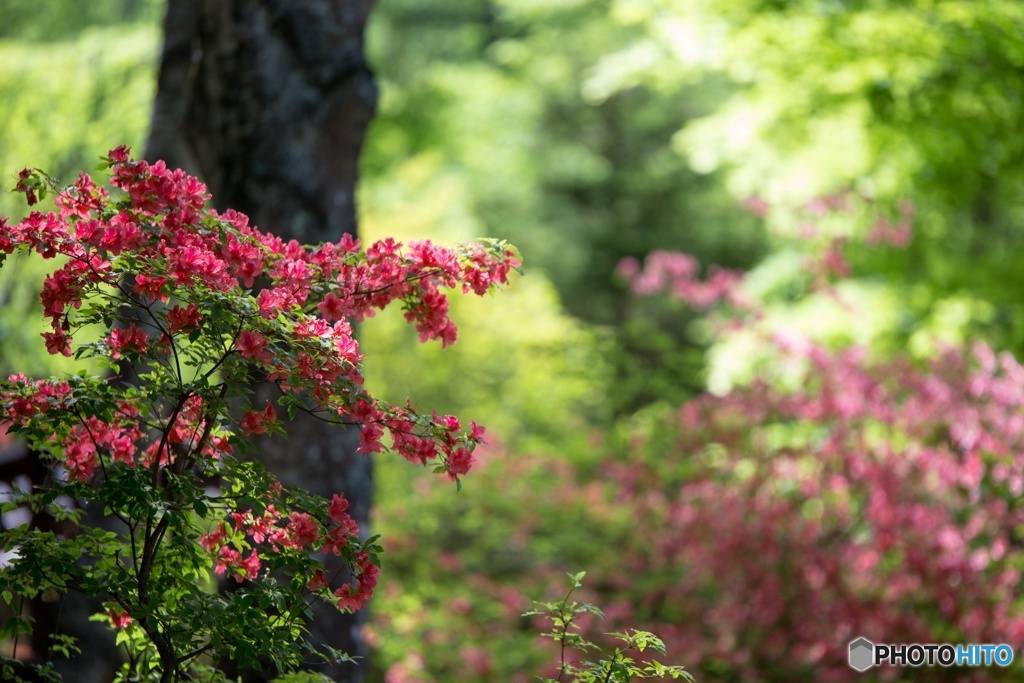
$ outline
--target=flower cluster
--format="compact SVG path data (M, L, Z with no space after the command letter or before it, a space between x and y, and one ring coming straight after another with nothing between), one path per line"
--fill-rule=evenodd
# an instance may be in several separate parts
M200 537L199 544L216 558L215 574L233 573L237 583L257 576L261 568L260 547L265 556L278 555L289 550L303 553L314 552L336 556L345 555L357 572L357 584L355 588L347 583L333 590L333 599L339 608L355 611L364 607L367 600L372 597L380 572L379 568L362 548L357 522L347 513L349 503L343 494L334 494L327 508L327 518L319 520L309 513L294 511L285 516L269 503L258 514L252 510L229 512L228 518ZM332 587L322 568L314 568L307 582L307 590L319 594Z
M629 283L635 294L645 297L665 291L686 302L695 309L704 310L724 301L738 307L742 307L742 301L737 289L743 279L743 273L715 266L709 267L707 280L699 280L700 266L696 259L687 254L658 250L648 255L642 265L636 258L627 257L620 262L617 269L618 274Z
M22 245L48 258L64 256L66 262L46 279L41 297L52 331L43 334L48 351L71 356L74 330L96 321L95 317L71 315L89 298L143 309L148 316L116 326L91 352L136 362L177 363L185 345L196 336L225 335L231 342L220 351L224 365L231 365L233 352L265 373L285 394L300 398L304 407L333 414L334 419L362 424L362 452L380 452L385 428L402 456L424 464L440 457L453 478L467 471L479 432L455 438L447 425L422 420L409 409L381 406L361 389L360 352L348 319L361 320L399 300L423 340L437 339L447 346L458 336L442 289L455 287L481 294L506 281L509 269L519 266L515 250L500 243L473 245L458 251L423 242L413 242L406 251L391 238L375 243L361 254L358 241L347 234L340 242L308 247L259 231L240 213L229 210L222 215L204 206L209 197L203 184L181 171L130 159L126 148L111 150L112 185L125 194L117 200L85 174L57 194L58 212L32 214L16 225L0 224L0 249L9 254ZM243 434L262 434L275 423L276 411L269 404L263 412L249 411L237 422ZM24 187L39 187L43 180L31 170L22 179ZM259 277L268 283L254 296L247 290ZM164 309L155 305L172 299L177 303Z
M346 610L360 610L372 595L379 576L375 539L363 540L342 493L327 501L297 489L285 489L256 463L243 459L249 437L283 433L279 411L309 413L326 422L359 426L362 453L394 449L407 460L426 465L456 481L469 472L484 429L473 423L465 433L455 417L422 414L377 400L363 388L362 355L350 325L393 303L401 304L422 339L453 343L458 333L448 314L447 289L483 294L500 285L519 264L515 249L495 240L451 249L419 241L406 246L387 238L362 250L353 237L309 247L260 231L241 213L209 209L207 187L182 171L131 159L127 148L118 147L104 160L112 175L109 190L85 174L63 189L37 170L21 172L17 188L34 204L50 191L56 194L56 211L34 212L15 225L0 219L0 259L17 251L32 251L58 264L42 285L41 302L51 329L42 335L49 353L97 359L116 373L112 380L78 375L61 380L31 380L18 374L0 383L0 432L21 434L36 451L49 455L61 474L48 490L22 492L15 501L34 508L51 506L55 497L98 501L128 529L122 536L101 531L57 539L25 527L6 540L21 551L0 573L0 588L13 597L83 585L111 605L108 617L117 628L142 629L165 669L177 671L215 641L231 657L238 632L265 639L244 650L298 663L301 614L310 591ZM249 626L211 620L206 615L223 608L192 579L208 571L246 584L231 614ZM243 401L254 376L265 377L279 393L259 406ZM340 568L330 580L312 553L340 558ZM285 592L270 571L283 568L292 577ZM139 376L137 382L120 381L127 367ZM282 617L267 623L261 610L271 609ZM61 559L88 556L80 567ZM165 591L154 614L156 588ZM331 585L346 575L355 582Z

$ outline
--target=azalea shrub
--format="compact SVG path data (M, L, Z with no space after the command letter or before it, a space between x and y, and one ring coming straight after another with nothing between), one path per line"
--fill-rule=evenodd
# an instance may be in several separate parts
M860 345L831 347L793 329L763 324L758 306L741 296L743 276L712 276L718 286L692 284L698 267L686 254L653 254L641 268L627 263L627 273L640 295L664 291L697 307L715 300L728 301L721 330L740 329L758 338L761 357L751 380L722 395L705 394L664 415L631 440L623 458L610 465L618 503L630 508L640 532L623 540L631 546L632 570L675 579L642 592L620 577L631 617L657 630L709 673L724 680L848 680L847 643L858 637L893 643L1024 643L1024 609L1018 597L1024 513L1019 502L1024 491L1019 455L1024 437L1024 369L1009 352L997 353L984 343L948 347L922 361L900 354L877 358ZM846 306L829 282L850 275L842 241L831 239L807 258L807 268L822 289ZM1003 669L964 670L938 669L877 670L879 679L995 680L1008 674ZM909 209L903 206L901 224L882 237L895 247L905 246ZM865 239L878 243L877 227Z
M778 339L776 362L796 364L802 371L800 387L786 391L761 378L724 396L704 395L662 418L631 444L628 457L609 463L617 504L630 509L639 532L619 539L627 548L622 568L609 568L609 580L621 597L610 607L657 632L689 662L720 680L848 680L847 643L858 637L893 643L1024 643L1024 616L1018 596L1024 516L1019 503L1024 487L1018 456L1024 431L1020 386L1024 370L1012 357L979 344L968 355L952 349L919 367L905 358L871 361L861 349L831 351L806 340ZM936 669L878 670L879 679L996 680L1008 673L998 668L975 671Z
M306 641L306 616L310 602L324 599L342 610L359 611L373 595L380 574L378 537L367 538L349 514L344 491L327 500L297 488L286 488L261 466L249 443L255 435L283 435L283 417L308 412L327 422L360 428L359 450L367 456L387 449L456 483L472 468L483 427L377 400L363 386L360 349L350 325L391 304L400 305L422 340L453 344L458 332L449 317L446 289L485 294L504 282L519 262L514 248L495 240L450 249L423 242L380 241L363 250L349 234L338 242L307 246L262 232L236 211L215 212L204 184L181 171L133 160L124 146L111 151L101 166L111 173L109 190L84 173L67 188L31 168L20 173L17 187L31 205L54 193L56 210L33 213L14 225L0 218L0 260L30 251L56 263L40 294L50 329L42 339L49 353L99 361L111 374L38 379L15 375L0 383L0 429L20 437L54 470L48 483L29 490L18 488L3 503L4 512L24 508L57 520L56 532L30 522L3 533L7 561L0 569L0 595L14 616L3 625L3 637L14 640L33 630L33 617L22 609L26 600L77 591L103 601L106 621L123 647L122 680L182 680L198 674L212 662L231 660L247 666L260 658L282 673L296 669L313 654L332 660L346 655ZM262 379L276 387L276 399L252 405L252 384ZM84 508L97 504L108 518L100 525L85 523ZM212 577L233 578L238 590L217 592ZM54 650L73 655L76 645L64 638ZM14 662L4 663L4 679L14 677Z

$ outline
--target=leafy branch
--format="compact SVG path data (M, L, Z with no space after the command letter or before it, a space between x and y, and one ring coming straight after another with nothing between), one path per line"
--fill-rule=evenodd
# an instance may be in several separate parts
M681 679L692 682L693 678L683 667L666 665L656 661L637 661L627 653L652 650L665 657L666 651L663 641L652 633L635 629L605 634L622 643L611 652L594 661L584 660L575 664L568 656L573 650L583 655L591 651L602 655L601 647L581 635L578 617L585 614L593 614L604 619L604 613L596 606L570 600L574 593L581 588L585 572L568 575L571 585L567 594L557 602L533 602L534 608L522 616L544 616L551 621L551 631L542 634L560 644L560 664L558 676L554 679L538 676L537 680L544 683L629 683L636 679Z

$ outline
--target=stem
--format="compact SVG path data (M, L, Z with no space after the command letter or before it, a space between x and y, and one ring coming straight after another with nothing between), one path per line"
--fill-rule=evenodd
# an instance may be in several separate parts
M212 376L216 371L232 353L236 352L233 347L239 336L242 330L243 326L242 318L240 317L239 325L235 332L233 339L228 348L218 361L216 361L210 369L201 376L201 379L205 380ZM226 390L226 384L222 392L221 397L222 399ZM198 376L198 370L197 375L193 378L193 382Z
M159 483L160 461L161 455L166 447L168 451L168 455L170 455L170 451L168 439L170 431L186 401L191 397L192 391L188 390L181 398L173 410L161 435L161 439L156 452L156 458L151 466L152 470L152 479L151 484L154 489L158 488Z
M151 533L150 520L147 520L147 529L141 564L137 573L138 591L140 607L146 611L146 616L141 622L142 627L157 650L163 665L162 675L160 679L161 683L170 683L176 673L178 661L170 644L161 632L159 622L149 607L150 600L149 587L149 580L158 547L168 524L166 513Z
M213 647L213 643L209 642L201 647L194 650L188 653L181 658L183 662L198 656L205 652Z
M138 527L138 523L133 523L129 525L129 538L131 547L132 563L135 572L136 580L137 582L140 574L138 558L137 544L135 539L136 531Z
M163 538L170 525L170 517L166 511L154 528L152 524L152 517L147 519L141 563L137 563L137 579L141 606L146 607L150 601L149 580ZM154 645L164 665L160 681L169 683L177 673L179 663L202 652L205 648L180 658L176 657L173 648L160 629L158 620L147 609L147 616L142 625L145 631ZM177 475L183 473L194 460L194 454L200 452L212 433L215 415L211 412L207 414L203 433L188 454L182 455L174 461L170 471ZM185 403L193 394L189 390L179 401L172 413L162 436L153 468L154 483L156 483L160 469L160 456L165 446L169 447L168 435ZM172 491L167 489L168 502L174 503ZM228 386L224 384L219 397L225 397Z
M18 641L21 635L19 631L15 636L13 644L12 657L17 658L18 652ZM25 596L23 593L19 601L17 617L22 618Z
M151 618L147 618L147 623L143 626L156 648L163 664L160 680L160 683L171 683L176 676L178 667L178 660L176 659L172 648L158 628L149 629Z
M566 595L561 604L559 611L559 616L562 620L563 624L559 640L560 642L560 660L561 666L559 674L555 682L561 681L567 670L566 658L565 657L566 639L570 627L576 614L569 615L570 610L566 609L569 599L576 589L575 584Z
M137 578L140 607L146 610L147 615L141 624L157 651L163 664L160 683L170 683L177 674L178 665L180 661L175 655L173 648L161 631L159 622L149 608L150 599L149 582L159 547L170 523L170 518L166 512L153 527L153 516L147 517L141 561L137 563ZM192 391L186 391L174 408L163 431L152 468L152 481L155 489L159 484L160 460L165 447L169 449L169 433L185 403L192 396ZM212 428L212 417L208 425L204 438ZM185 462L188 458L184 456L174 465ZM168 490L167 496L173 496Z

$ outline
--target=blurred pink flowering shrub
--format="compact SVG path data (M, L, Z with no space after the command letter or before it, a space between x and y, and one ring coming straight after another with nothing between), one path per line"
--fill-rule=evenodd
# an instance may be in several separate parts
M870 363L858 348L835 352L807 343L779 341L779 359L804 364L803 387L789 392L759 381L721 397L706 395L685 404L663 424L664 433L650 443L638 438L625 458L608 466L616 503L629 509L636 524L621 565L606 577L622 593L617 613L658 632L682 660L731 680L788 680L802 676L824 681L848 680L846 643L859 636L891 643L967 642L1024 644L1024 615L1017 600L1024 514L1019 503L1024 486L1019 457L1024 431L1024 369L1008 354L997 355L980 343L967 355L951 350L919 368L903 358ZM902 672L929 680L966 680L964 671L936 669ZM987 670L975 677L990 681L1001 672ZM878 675L895 679L900 672L889 668ZM666 433L674 444L665 450Z

